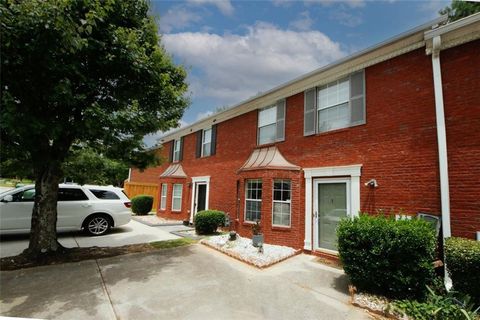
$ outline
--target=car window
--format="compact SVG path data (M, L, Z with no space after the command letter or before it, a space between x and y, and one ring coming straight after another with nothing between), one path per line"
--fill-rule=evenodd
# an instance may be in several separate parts
M111 191L106 190L90 189L89 190L99 199L109 199L113 200L116 199L120 199L118 195Z
M77 201L88 200L88 198L85 194L81 189L73 188L60 188L58 192L58 201Z
M16 193L12 195L13 200L11 201L16 202L33 202L35 198L35 190L33 187L32 189L28 189L21 192Z

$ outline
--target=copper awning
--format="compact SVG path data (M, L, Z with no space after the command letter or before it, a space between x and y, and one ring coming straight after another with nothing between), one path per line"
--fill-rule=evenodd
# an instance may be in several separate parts
M272 146L268 147L255 149L250 156L243 166L238 171L261 170L267 169L286 170L300 170L301 168L291 163L285 159L276 146Z
M161 177L183 178L187 178L187 176L184 171L181 165L182 164L176 163L175 164L171 164L160 176Z

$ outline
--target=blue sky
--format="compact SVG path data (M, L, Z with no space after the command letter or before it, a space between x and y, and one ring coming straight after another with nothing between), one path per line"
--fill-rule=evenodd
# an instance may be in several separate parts
M260 1L202 0L170 1L157 1L151 0L151 13L156 16L166 51L173 56L174 61L185 66L188 72L189 93L191 104L178 126L185 126L207 116L219 108L236 104L258 93L269 89L338 59L373 45L438 17L438 10L448 5L451 1L435 0L414 1L318 0L292 1L284 0ZM162 133L156 133L145 138L145 143L150 147Z

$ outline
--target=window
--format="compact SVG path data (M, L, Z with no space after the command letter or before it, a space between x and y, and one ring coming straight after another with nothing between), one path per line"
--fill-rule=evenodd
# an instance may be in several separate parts
M13 200L11 201L14 202L33 202L35 198L35 190L33 187L32 189L28 189L21 192L16 193L12 195Z
M118 195L111 191L105 190L88 189L91 192L99 199L113 200L120 199Z
M273 193L273 205L272 224L279 226L290 226L291 208L291 180L274 180Z
M246 180L246 190L245 213L245 221L254 222L261 219L261 212L262 190L262 180Z
M258 114L258 145L266 144L284 140L285 136L285 100L279 100L277 104L260 110Z
M327 84L317 89L315 88L305 91L304 130L304 135L311 135L317 133L343 128L365 123L364 83L364 72L360 71L349 76Z
M162 184L161 193L160 209L163 210L167 209L166 208L167 196L167 189L168 185L166 184Z
M349 101L350 96L349 79L345 78L319 88L318 93L318 113L317 117L318 121L318 132L322 132L341 128L348 127L350 122Z
M211 154L211 150L212 134L212 130L210 127L209 129L205 129L203 130L202 139L202 152L201 156L204 157L210 156Z
M60 188L58 192L58 201L79 201L88 200L88 198L85 194L81 189L71 188Z
M182 193L182 184L175 184L173 185L172 200L172 211L181 211Z
M210 127L210 128L198 130L196 133L196 145L195 154L196 158L206 157L215 155L216 153L217 125L215 124Z
M177 162L180 161L181 143L181 139L175 139L173 145L173 156L172 160L173 162Z

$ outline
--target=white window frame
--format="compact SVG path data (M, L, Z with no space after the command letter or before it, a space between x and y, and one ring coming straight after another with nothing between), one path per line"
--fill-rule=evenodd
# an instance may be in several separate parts
M351 127L350 113L351 115L350 94L350 89L351 81L349 76L348 76L329 83L318 88L317 89L317 106L316 110L317 114L316 117L317 121L316 126L316 131L319 133L331 131ZM337 108L345 104L347 104L349 119L348 123L346 125L332 128L328 128L325 130L320 130L320 126L321 122L320 113L321 111L330 109ZM323 90L335 86L339 87L339 83L347 82L348 91L347 98L339 101L337 99L336 103L321 107L320 100L322 95L319 93ZM337 96L338 94L338 87L337 89Z
M262 207L261 209L262 198L259 199L256 199L248 198L248 183L251 182L255 181L258 183L259 181L262 185L261 189L259 190L262 190L262 197L263 197L263 183L262 179L247 179L245 182L245 200L244 207L245 205L244 212L244 222L250 223L254 223L257 221L255 220L247 220L247 215L246 217L247 211L247 201L261 202L260 203L260 219L256 219L260 221L261 219Z
M201 157L206 157L211 155L212 143L212 127L205 129L202 130L202 144L201 153ZM204 147L206 144L210 144L210 147L207 155L204 152ZM210 131L210 139L209 141L205 141L207 131Z
M276 138L277 132L276 134L277 118L277 106L276 104L260 109L258 113L257 138L257 144L260 145L274 143L276 142ZM261 129L272 125L275 126L273 140L271 141L261 143L260 140L260 131ZM274 109L274 122L266 124L267 125L260 126L260 117L262 112L265 112L270 109Z
M183 185L184 184L173 184L172 193L172 209L171 211L177 212L181 211L182 207L183 186ZM180 199L180 206L179 208L175 208L174 205L174 200L176 199ZM180 195L178 196L175 195L175 188L177 187L180 186Z
M292 192L292 183L291 179L275 179L273 180L272 193L272 226L286 228L291 227L291 214L292 210L291 206L292 206L291 202ZM275 207L275 203L288 204L289 206L289 223L288 225L278 224L274 224L274 220L273 215L275 214L274 209ZM279 200L275 200L275 190L279 189L275 189L275 182L279 182L283 183L285 181L289 182L290 188L289 190L290 194L290 199L286 201ZM281 191L284 189L283 188L279 190Z
M172 162L179 162L180 160L181 141L181 140L182 139L176 139L174 140L173 149L173 153Z
M168 191L168 184L164 183L163 182L161 189L160 206L160 210L166 210L167 199Z

